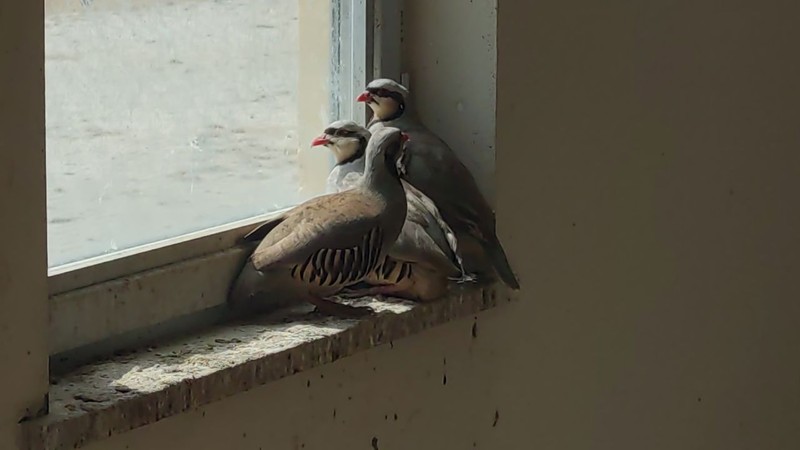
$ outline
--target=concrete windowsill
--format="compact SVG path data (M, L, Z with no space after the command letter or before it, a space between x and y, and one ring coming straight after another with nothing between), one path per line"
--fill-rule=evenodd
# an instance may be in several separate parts
M501 286L462 285L454 288L451 294L436 303L420 304L390 300L362 299L352 303L371 306L379 314L362 320L344 320L311 315L306 308L296 309L277 321L275 316L215 328L196 335L82 367L52 382L49 393L50 409L46 416L22 424L27 447L33 450L44 450L77 448L90 441L131 430L311 368L319 366L449 321L487 309L512 300L510 292Z

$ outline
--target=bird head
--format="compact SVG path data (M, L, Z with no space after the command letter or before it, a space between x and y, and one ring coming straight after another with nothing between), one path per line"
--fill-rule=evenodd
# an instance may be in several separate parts
M370 133L367 129L352 121L339 120L328 125L321 135L317 137L312 141L311 146L324 146L330 150L334 155L337 165L358 159L364 155L367 143L370 138Z
M407 88L401 84L391 79L382 78L376 79L369 83L364 91L355 100L366 103L373 111L374 115L377 119L382 121L395 119L401 116L406 108L409 92Z

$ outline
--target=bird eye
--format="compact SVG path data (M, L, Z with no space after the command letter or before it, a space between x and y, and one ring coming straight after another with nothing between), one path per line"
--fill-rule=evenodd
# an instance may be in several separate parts
M334 132L334 136L335 136L339 137L344 135L345 134L343 130L342 129L338 129Z
M375 94L381 97L387 97L390 95L388 90L384 88L381 88L377 90Z

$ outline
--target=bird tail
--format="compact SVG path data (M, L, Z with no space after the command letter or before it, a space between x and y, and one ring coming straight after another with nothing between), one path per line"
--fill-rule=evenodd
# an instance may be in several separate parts
M484 241L484 249L491 261L497 273L504 283L514 290L518 290L520 287L518 280L509 263L505 252L499 240L496 236L494 236L489 242Z

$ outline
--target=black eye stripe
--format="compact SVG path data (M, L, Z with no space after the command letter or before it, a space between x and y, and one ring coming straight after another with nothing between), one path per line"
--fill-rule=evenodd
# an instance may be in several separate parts
M389 90L384 88L372 88L367 91L376 96L384 98L391 98L403 105L404 99L401 93L395 92Z
M339 129L329 128L325 130L324 129L324 133L332 136L341 137L352 137L357 134L356 132L344 129Z

